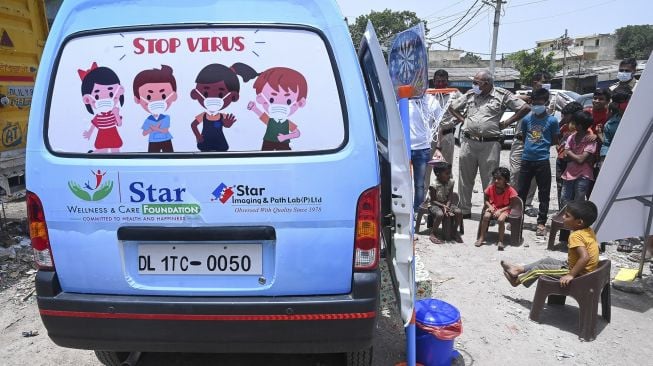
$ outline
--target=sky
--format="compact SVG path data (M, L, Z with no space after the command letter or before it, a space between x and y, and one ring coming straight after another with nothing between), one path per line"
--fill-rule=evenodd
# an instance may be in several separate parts
M569 37L584 36L599 33L612 33L618 28L628 25L653 24L653 1L649 0L505 0L502 9L497 47L497 59L503 53L509 53L535 47L538 40L552 39L562 36L567 28ZM451 38L451 47L477 53L485 59L489 59L491 48L494 8L485 4L480 8L482 0L336 0L351 25L358 16L386 9L397 11L409 10L415 12L419 18L427 20L430 31L427 37L438 37L443 45L433 44L431 49L446 49L449 31L468 10L472 9L464 20L455 27L452 31L461 30ZM469 23L460 28L470 18ZM496 3L495 0L484 1Z

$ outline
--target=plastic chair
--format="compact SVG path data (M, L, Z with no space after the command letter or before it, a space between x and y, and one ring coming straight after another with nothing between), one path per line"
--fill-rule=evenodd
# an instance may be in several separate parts
M567 287L562 288L559 283L559 279L546 276L539 277L530 313L530 319L539 323L540 313L544 305L544 301L548 298L548 305L558 304L563 306L567 296L573 297L579 305L579 337L588 341L595 339L596 333L596 325L598 318L598 304L600 299L602 306L602 317L609 323L611 319L610 278L611 260L600 260L595 271L578 277L572 280Z
M448 241L453 239L453 234L456 229L456 224L455 217L444 217L442 221L443 235L444 239ZM420 207L418 210L415 232L419 232L423 215L427 213L427 227L430 228L432 227L434 217L429 212L428 208L424 208ZM460 200L459 195L453 191L451 205L458 205ZM462 220L460 227L460 233L464 235L464 220Z
M511 211L505 222L510 224L510 244L513 246L519 246L522 242L523 221L524 213L524 208L523 201L518 197L514 197L510 203L511 207ZM477 237L480 236L481 223L479 222L477 233ZM486 210L484 205L483 209L481 213L481 221L483 217Z
M555 247L555 239L559 230L564 229L568 229L564 227L563 218L566 207L565 204L551 219L551 223L548 242L547 249L552 251Z

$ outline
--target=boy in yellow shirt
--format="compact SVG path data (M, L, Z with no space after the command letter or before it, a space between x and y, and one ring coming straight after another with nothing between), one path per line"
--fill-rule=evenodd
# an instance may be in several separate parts
M504 275L514 288L520 284L527 287L531 285L542 275L559 278L561 287L566 287L573 278L594 271L597 267L599 256L599 249L597 240L594 231L589 227L597 219L597 207L591 201L577 200L568 203L563 219L564 225L572 230L568 242L568 257L566 261L550 258L545 258L527 265L515 265L501 260Z

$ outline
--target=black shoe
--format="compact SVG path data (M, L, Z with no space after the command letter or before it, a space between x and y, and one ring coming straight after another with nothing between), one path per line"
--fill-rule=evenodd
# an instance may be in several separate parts
M539 211L538 209L534 207L530 207L525 210L525 214L530 217L537 217L539 213Z
M471 213L467 213L469 214L464 214L462 215L463 219L471 219Z

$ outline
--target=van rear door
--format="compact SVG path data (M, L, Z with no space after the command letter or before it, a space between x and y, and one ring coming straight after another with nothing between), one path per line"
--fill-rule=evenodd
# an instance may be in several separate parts
M412 194L408 155L400 116L393 87L380 45L372 24L368 22L359 50L359 60L363 71L374 116L377 135L377 145L380 157L382 180L382 210L387 222L384 226L383 235L386 245L388 263L400 304L402 318L405 323L409 322L413 314L414 282L412 266L414 255L412 240Z

